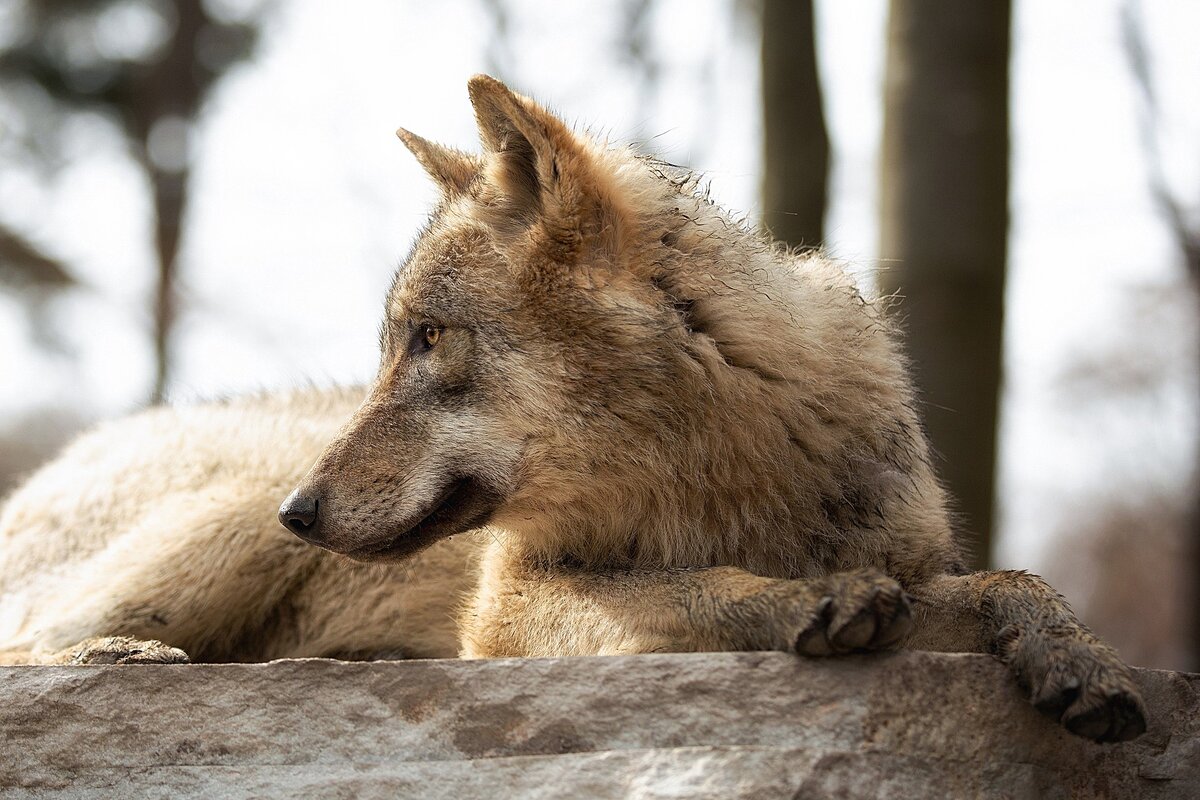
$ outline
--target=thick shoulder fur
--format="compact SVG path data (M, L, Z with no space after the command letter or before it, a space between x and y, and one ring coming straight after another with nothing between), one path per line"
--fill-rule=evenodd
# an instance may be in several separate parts
M541 560L566 559L587 565L683 566L736 564L762 575L798 577L869 565L912 580L953 569L959 560L900 350L882 304L866 299L840 265L821 254L798 255L770 242L712 202L691 173L575 132L542 107L487 78L471 82L485 153L475 178L447 195L437 226L462 239L472 229L493 245L519 280L521 302L542 320L538 330L558 329L554 361L527 364L529 410L557 423L531 435L524 481L496 527ZM580 413L589 419L586 426L569 424Z

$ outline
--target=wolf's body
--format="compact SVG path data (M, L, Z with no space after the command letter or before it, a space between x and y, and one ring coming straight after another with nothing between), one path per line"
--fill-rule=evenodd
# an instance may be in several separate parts
M1077 732L1100 740L1130 738L1144 729L1142 706L1126 666L1081 625L1045 582L1019 572L964 574L904 368L886 320L838 266L819 256L795 257L739 227L695 191L687 175L577 135L535 103L482 76L470 84L486 155L470 156L400 133L443 190L443 198L388 295L379 376L360 396L312 393L187 412L155 412L81 443L14 497L0 522L4 551L4 618L19 625L10 650L73 660L179 658L164 646L109 639L71 648L77 640L116 635L162 641L208 659L389 652L443 656L454 650L473 657L771 648L816 655L897 646L994 652L1010 663L1037 703ZM290 539L269 520L276 500L295 483L279 519L303 540L371 564L345 563ZM118 438L122 458L106 453L105 436ZM460 593L467 601L455 627L450 614Z

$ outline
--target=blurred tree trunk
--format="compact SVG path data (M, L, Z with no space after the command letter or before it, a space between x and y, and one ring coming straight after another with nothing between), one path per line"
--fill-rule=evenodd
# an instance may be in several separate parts
M176 280L188 175L184 173L172 173L155 169L151 174L153 189L155 214L157 271L158 278L155 292L153 341L155 358L155 373L151 402L158 403L163 401L170 374L171 362L171 336L176 315Z
M151 146L156 126L172 120L189 121L196 116L208 87L197 77L197 57L200 39L210 21L200 0L182 0L175 3L176 25L165 53L154 69L131 87L126 124L141 146L144 164L152 189L158 278L154 300L154 331L155 375L151 401L156 404L163 400L170 376L172 334L176 315L177 277L182 225L190 173L186 139L162 144L177 151L165 160Z
M793 246L808 249L819 247L824 239L823 227L826 202L829 149L815 49L814 13L812 0L763 0L761 62L764 143L764 164L762 189L763 223L774 237Z
M1008 225L1008 83L1010 7L1008 0L968 3L951 0L892 0L888 25L881 191L881 289L903 296L901 308L907 327L907 344L924 407L923 412L939 470L958 505L972 566L982 569L991 562L998 399L1001 382L1005 271Z

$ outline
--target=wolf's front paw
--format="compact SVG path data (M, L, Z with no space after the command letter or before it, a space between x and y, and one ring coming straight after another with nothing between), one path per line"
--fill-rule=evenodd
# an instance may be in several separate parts
M118 636L90 638L63 652L61 662L69 664L169 664L188 663L190 659L185 652L155 640L139 640L128 637Z
M824 656L860 650L888 648L896 644L911 630L912 620L909 602L901 586L894 580L875 570L859 571L832 575L809 623L796 637L795 648L798 653L809 656Z
M1071 732L1098 742L1116 742L1134 739L1146 731L1146 714L1143 702L1129 669L1112 649L1097 640L1084 629L1067 626L1024 629L1011 624L1000 632L996 643L999 656L1015 670L1018 681L1029 691L1033 703L1038 709L1062 723Z

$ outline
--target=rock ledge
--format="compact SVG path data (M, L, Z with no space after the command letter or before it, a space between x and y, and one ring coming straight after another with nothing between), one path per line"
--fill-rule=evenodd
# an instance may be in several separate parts
M1015 797L1200 798L1200 675L1137 670L1151 716L1149 733L1131 744L1097 745L1075 738L1042 717L1025 702L1004 668L988 657L905 653L812 661L776 653L698 654L569 659L352 663L313 659L246 665L71 667L0 667L0 795L7 797L488 797L721 797Z

